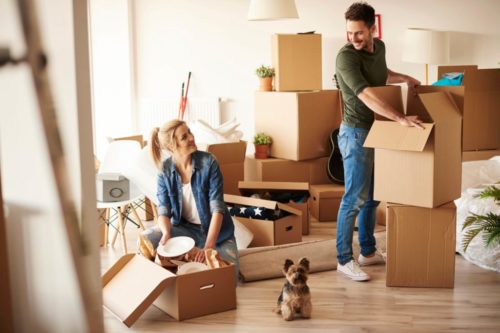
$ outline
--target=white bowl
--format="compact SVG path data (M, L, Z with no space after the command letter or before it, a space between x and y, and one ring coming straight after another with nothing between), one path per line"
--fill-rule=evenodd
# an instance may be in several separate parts
M195 246L195 242L192 238L185 236L178 236L180 237L175 237L168 239L165 245L161 246L161 244L157 249L157 254L163 257L172 258L177 257L186 253L191 250Z
M179 267L177 271L177 275L180 275L192 273L201 271L208 270L208 266L205 264L198 262L189 262L179 266Z

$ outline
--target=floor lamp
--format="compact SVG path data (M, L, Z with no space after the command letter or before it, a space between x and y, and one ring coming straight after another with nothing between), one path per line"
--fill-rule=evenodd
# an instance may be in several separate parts
M298 18L298 14L295 3L295 0L251 0L250 3L248 15L248 21L263 20L276 20L283 19Z
M447 32L430 30L417 28L408 28L405 33L404 46L402 58L403 62L418 63L425 65L424 71L425 85L428 85L428 64L445 64L449 62L449 37Z

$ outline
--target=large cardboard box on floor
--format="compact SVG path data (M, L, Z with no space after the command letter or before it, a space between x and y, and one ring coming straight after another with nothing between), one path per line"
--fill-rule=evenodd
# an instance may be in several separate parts
M344 186L336 184L322 184L318 185L310 185L310 214L320 222L327 222L336 221L337 219L338 212L344 191Z
M143 313L152 304L176 319L183 320L229 310L236 308L236 284L234 266L232 265L226 267L177 276L159 265L137 254L128 254L121 257L102 277L103 291L103 305L126 325L130 327Z
M454 288L456 232L456 208L452 202L436 208L425 208L392 204L387 204L387 259L386 266L387 270L386 281L386 286L413 287L431 287Z
M255 132L264 132L272 137L271 156L295 161L299 161L329 156L330 150L329 143L329 137L332 130L339 127L341 120L339 96L339 90L325 90L321 91L301 92L255 92Z
M235 205L242 206L285 211L287 216L271 220L254 219L232 216L242 223L252 232L254 236L250 246L251 247L277 245L300 242L302 241L302 220L301 211L288 205L280 203L275 201L239 196L224 194L224 200L230 207Z
M239 188L241 195L248 197L254 194L258 194L263 198L268 195L280 197L287 201L276 200L298 209L302 212L302 235L309 235L309 207L308 203L309 193L309 184L305 182L271 182L249 181L244 181L239 183Z
M240 142L228 143L224 143L205 145L200 145L200 149L212 153L216 158L219 164L223 179L224 193L233 194L239 194L238 187L238 182L244 179L244 163L246 151L246 141L238 141Z
M294 161L275 158L257 159L247 154L245 161L245 181L263 181L286 182L306 182L310 184L324 184L330 182L327 173L327 169L328 157L324 157L316 159L301 161Z
M392 121L375 120L363 146L375 148L375 183L374 196L375 200L432 208L436 207L460 197L461 189L461 118L460 113L452 99L447 93L442 92L418 94L425 108L426 113L420 112L419 115L424 121L425 130L414 127L405 127Z
M322 90L322 47L321 34L274 34L272 37L272 64L275 69L275 74L274 83L276 91L291 91Z
M450 93L462 114L463 120L463 130L462 147L463 151L467 151L496 149L500 149L500 131L498 127L500 123L500 111L498 107L500 104L500 69L477 69L477 66L440 66L438 70L438 75L448 72L462 71L464 74L462 86L418 86L417 93L423 93L445 91ZM408 113L412 114L419 113L424 107L418 98L409 93L408 98Z

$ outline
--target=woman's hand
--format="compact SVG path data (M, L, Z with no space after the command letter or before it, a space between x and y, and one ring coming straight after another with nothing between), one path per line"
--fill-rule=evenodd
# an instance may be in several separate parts
M170 234L166 232L162 232L162 236L160 240L159 244L163 246L163 244L164 246L170 237Z
M210 249L214 250L215 248L215 242L210 242L207 238L207 240L203 249L196 254L195 260L196 262L200 262L205 263L206 260L205 255L205 250Z

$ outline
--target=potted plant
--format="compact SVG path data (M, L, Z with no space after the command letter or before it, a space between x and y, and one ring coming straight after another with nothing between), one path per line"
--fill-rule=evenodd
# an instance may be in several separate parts
M256 69L256 75L259 77L260 81L260 91L272 91L272 81L275 74L275 72L274 68L262 65Z
M465 220L462 230L465 231L462 244L465 253L470 243L478 234L482 232L484 242L486 246L500 245L500 215L496 214L492 212L488 212L486 215L482 215L471 213L472 215ZM500 187L494 186L489 186L477 196L483 198L492 198L496 204L500 204Z
M255 158L259 159L263 159L267 158L270 154L270 147L272 143L272 138L268 135L264 133L258 133L254 136L253 141L255 148Z

